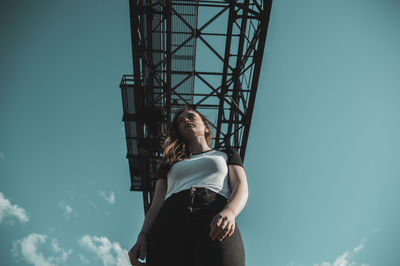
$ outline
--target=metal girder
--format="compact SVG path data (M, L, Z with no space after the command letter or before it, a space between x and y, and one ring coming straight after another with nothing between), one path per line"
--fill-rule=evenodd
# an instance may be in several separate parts
M120 85L123 105L123 118L125 129L131 184L130 190L143 192L144 209L146 214L152 200L155 182L154 178L162 155L161 142L165 136L166 131L175 112L185 105L195 105L197 109L209 119L213 135L213 145L215 149L230 145L237 149L244 160L261 67L271 8L273 0L211 1L189 0L130 0L130 16L133 66L133 75L123 75Z

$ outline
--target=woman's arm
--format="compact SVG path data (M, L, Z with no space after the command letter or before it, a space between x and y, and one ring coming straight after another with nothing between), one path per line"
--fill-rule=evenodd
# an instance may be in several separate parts
M235 227L235 219L243 209L247 201L248 197L248 188L246 175L243 167L236 165L228 165L228 174L229 182L231 190L231 194L227 204L223 210L215 216L210 225L211 228L209 236L215 241L216 240L222 241L224 238L229 237L233 234Z
M155 193L154 191L154 193L152 202L150 207L146 215L142 228L140 232L143 233L147 234L149 231L154 221L158 214L159 210L163 204L164 202L166 192L167 188L167 182L165 178L161 178L156 181Z
M224 209L229 209L234 213L235 217L238 216L246 204L248 197L248 187L246 175L243 167L236 165L228 165L229 177L229 182L231 190L231 195L227 204Z
M164 202L166 192L167 188L167 182L165 178L161 178L156 181L155 191L151 205L148 211L144 220L142 228L140 232L134 245L128 253L130 261L132 265L142 265L142 263L138 261L138 257L143 260L146 254L147 238L146 236L150 229L154 221L158 215L160 209Z

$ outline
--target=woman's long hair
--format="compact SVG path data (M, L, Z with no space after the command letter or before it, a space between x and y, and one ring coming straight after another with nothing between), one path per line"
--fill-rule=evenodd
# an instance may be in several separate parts
M177 120L180 114L185 111L193 111L197 113L201 118L204 124L205 128L204 134L207 144L211 147L212 134L208 124L208 120L200 113L193 106L185 105L183 109L179 110L175 115L168 130L167 136L162 145L163 149L163 165L164 171L160 174L166 175L172 165L176 162L183 160L192 156L192 152L189 145L185 142L179 131L178 124Z

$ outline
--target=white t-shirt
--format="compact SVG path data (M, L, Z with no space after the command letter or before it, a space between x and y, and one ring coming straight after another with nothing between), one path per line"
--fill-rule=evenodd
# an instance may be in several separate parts
M225 198L229 199L231 193L228 176L228 169L227 165L231 164L243 166L240 156L234 148L229 147L222 150L212 150L192 155L192 157L182 160L173 164L170 168L167 174L168 175L162 174L158 178L163 178L167 177L167 192L164 199L166 199L173 194L191 187L205 187L224 196Z

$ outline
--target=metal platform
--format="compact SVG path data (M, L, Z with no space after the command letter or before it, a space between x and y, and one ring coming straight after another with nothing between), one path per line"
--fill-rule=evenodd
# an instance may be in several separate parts
M130 0L130 16L132 45L133 75L123 75L120 85L123 105L123 120L125 124L126 139L132 191L142 191L145 212L149 209L154 189L154 177L162 155L161 142L175 112L185 105L193 105L210 120L213 136L212 147L217 148L231 146L237 149L244 161L266 39L272 0L256 1L138 1Z

